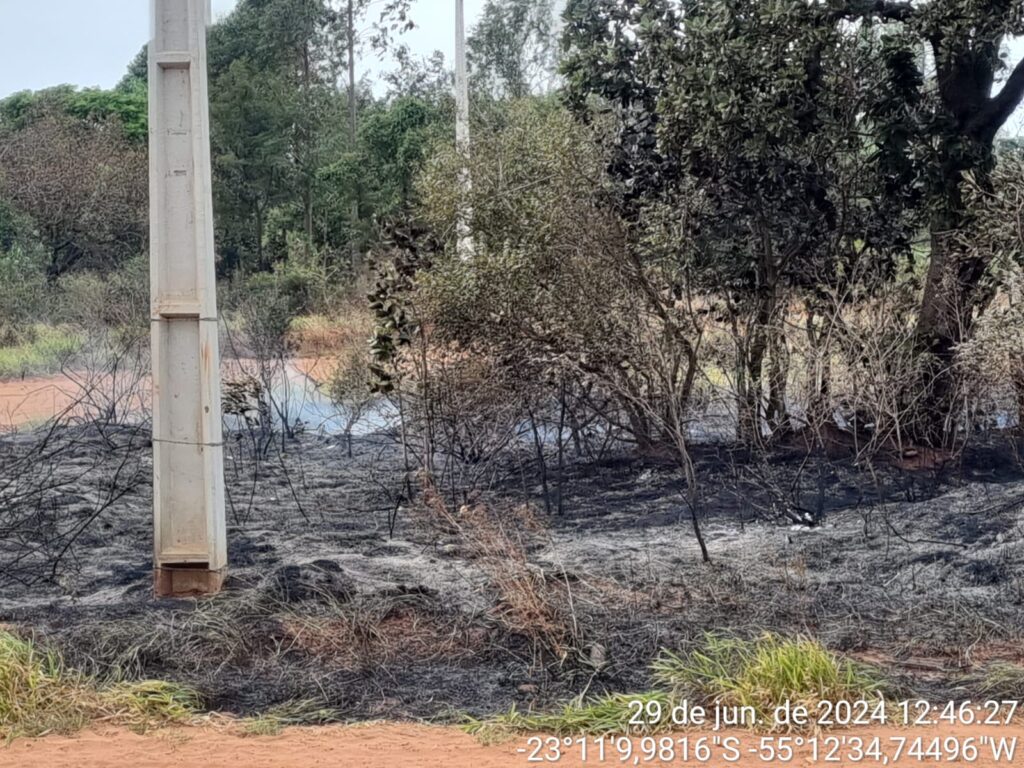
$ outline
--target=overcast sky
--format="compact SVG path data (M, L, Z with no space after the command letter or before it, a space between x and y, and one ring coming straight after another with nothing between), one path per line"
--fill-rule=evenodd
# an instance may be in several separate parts
M34 90L64 83L86 86L112 87L122 78L129 63L149 37L149 0L0 0L0 99L19 90ZM454 49L454 0L414 0L414 17L418 27L404 39L415 52L424 55L440 49L451 62ZM485 0L466 0L467 21L471 25L480 14ZM235 4L236 0L213 0L214 17L225 15ZM372 54L363 64L363 71L378 67Z
M149 31L149 0L0 0L0 99L19 90L33 90L66 83L82 86L112 87L123 76L128 64L146 41ZM405 41L416 53L425 56L440 49L451 63L454 46L454 0L414 0L414 18L419 27L405 37ZM479 15L486 0L465 0L468 24L472 25ZM1008 123L1006 132L1012 134L1024 133L1024 110L1020 110ZM214 16L225 15L235 4L236 0L213 0ZM361 74L379 70L382 66L371 56L361 63ZM1024 41L1017 40L1011 48L1011 58L1014 63L1024 55Z

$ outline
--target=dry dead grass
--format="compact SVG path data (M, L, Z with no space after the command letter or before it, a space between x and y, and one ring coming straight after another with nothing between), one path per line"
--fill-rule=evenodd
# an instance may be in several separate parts
M578 645L578 629L572 606L572 590L567 580L549 579L547 574L528 559L529 547L545 535L546 529L528 505L511 505L498 509L479 502L464 505L453 514L428 478L421 477L423 492L423 510L428 524L457 536L465 553L484 573L498 597L491 615L505 630L529 639L538 655L543 652L552 654L561 661Z
M412 606L393 607L378 605L371 608L358 609L343 607L334 616L304 616L296 614L282 620L281 626L293 645L304 652L349 670L401 660L413 661L452 660L468 657L482 648L486 641L486 631L451 618L436 616Z

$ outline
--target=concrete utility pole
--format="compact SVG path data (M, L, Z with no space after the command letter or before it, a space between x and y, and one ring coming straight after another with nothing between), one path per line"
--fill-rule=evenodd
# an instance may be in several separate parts
M457 254L463 260L469 260L473 255L475 248L471 232L472 209L470 199L472 188L472 180L469 165L471 147L470 135L469 97L464 0L456 0L456 10L456 147L462 159L463 165L459 173L460 199L457 227Z
M217 309L215 279L206 40L206 29L211 17L210 0L151 0L152 34L149 50L149 80L151 319L153 374L153 408L155 589L159 596L210 594L220 591L227 566Z

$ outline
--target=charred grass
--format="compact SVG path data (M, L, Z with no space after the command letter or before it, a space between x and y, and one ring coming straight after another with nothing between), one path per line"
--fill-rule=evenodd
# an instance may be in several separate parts
M62 651L65 666L97 681L167 680L202 693L209 708L255 717L247 727L258 733L297 723L389 717L458 720L467 712L481 720L513 709L523 717L558 711L560 702L573 701L565 720L607 722L623 690L677 696L650 665L666 647L684 658L706 646L707 630L752 641L767 632L782 638L811 637L830 653L881 664L886 678L933 698L1016 691L1020 659L983 653L998 644L1016 648L1022 635L1021 588L1022 495L1013 477L967 478L959 488L891 473L858 497L857 475L847 465L829 464L827 516L817 528L780 526L771 505L802 498L805 466L791 462L757 467L709 451L697 460L718 468L701 501L714 563L703 566L680 515L677 477L669 467L623 456L569 467L565 480L565 515L546 514L528 484L511 482L455 505L424 484L411 504L382 479L402 475L397 453L384 442L360 442L350 464L340 443L306 437L252 481L247 466L228 476L233 496L247 499L251 512L236 520L230 533L232 574L225 594L202 602L153 601L146 552L151 521L146 482L115 500L68 552L58 580L8 584L0 619ZM54 463L55 485L46 504L82 504L89 488L59 475L72 468Z

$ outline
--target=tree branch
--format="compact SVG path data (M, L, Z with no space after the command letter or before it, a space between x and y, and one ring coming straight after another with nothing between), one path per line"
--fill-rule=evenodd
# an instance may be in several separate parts
M1024 99L1024 58L1016 66L1001 90L995 97L991 98L983 111L972 123L973 132L987 140L991 140L1014 112Z
M875 17L890 21L908 21L916 14L916 10L910 0L830 0L829 7L833 15L846 18L856 18Z

